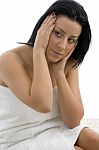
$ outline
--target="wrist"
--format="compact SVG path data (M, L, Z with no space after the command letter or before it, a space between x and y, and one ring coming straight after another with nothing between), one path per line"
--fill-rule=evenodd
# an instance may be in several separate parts
M42 48L33 48L33 53L36 54L40 54L38 53L42 54L45 54L45 50Z
M63 72L58 72L55 77L57 81L58 80L59 80L65 77L65 73Z
M45 56L45 54L44 50L40 49L37 50L33 49L33 55L34 57L41 56Z

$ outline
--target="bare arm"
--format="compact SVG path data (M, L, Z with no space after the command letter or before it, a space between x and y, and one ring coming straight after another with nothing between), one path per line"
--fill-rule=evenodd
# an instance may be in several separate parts
M58 90L59 102L60 113L62 118L67 125L71 128L75 127L75 126L79 125L81 119L82 119L84 111L83 108L83 106L80 94L78 80L78 69L73 70L72 68L72 72L71 70L67 75L66 77L64 73L57 74L57 77L56 78Z
M53 71L54 75L56 79L57 88L58 92L59 106L60 115L65 124L70 128L72 128L80 124L80 120L82 119L84 111L83 108L83 106L80 94L78 78L78 68L72 68L75 63L75 60L73 59L68 59L72 53L74 49L73 48L70 52L59 61L57 63L53 63L51 67Z
M51 111L52 99L53 95L52 86L51 80L48 68L47 63L45 56L45 53L49 38L50 34L52 31L55 25L53 24L55 20L52 16L48 16L44 22L41 26L37 34L33 50L33 76L32 80L29 78L26 70L24 66L24 64L22 64L21 59L13 53L11 52L6 53L1 56L0 61L0 78L1 78L3 82L5 82L7 86L11 89L16 96L26 104L31 107L38 111L43 112L47 112Z
M26 104L32 108L33 108L38 111L43 112L47 112L49 111L48 108L51 107L52 93L50 92L51 85L50 81L48 81L49 76L48 75L48 71L43 69L41 71L41 75L39 74L38 73L37 77L39 76L38 80L34 84L34 81L32 77L32 81L29 77L26 70L19 57L15 54L11 52L10 52L2 55L0 59L0 79L2 79L6 85L10 88L15 95ZM35 93L39 95L38 97L38 99L34 97L35 88L37 88L38 87L38 83L39 84L38 93ZM45 90L45 95L42 94L40 90L41 86L39 85L42 84L42 89L43 87L42 93L44 89ZM39 67L44 68L41 66L45 66L43 59ZM45 78L42 77L44 74ZM47 86L46 90L44 87L44 86L46 87ZM40 96L42 97L39 98L39 96ZM47 90L50 90L48 91L47 93ZM46 92L47 94L49 95L46 95ZM41 57L43 58L43 56ZM37 87L36 86L37 83ZM46 67L45 68L46 70ZM38 81L39 79L39 82Z
M38 109L41 106L41 103L42 102L44 108L45 105L45 111L51 111L52 103L53 93L52 88L52 84L49 71L47 63L45 56L45 54L41 52L37 53L39 52L35 52L33 55L33 81L31 85L31 96L35 101L36 99L36 105L38 100L38 102L41 102L38 104L40 104L40 106L38 105Z

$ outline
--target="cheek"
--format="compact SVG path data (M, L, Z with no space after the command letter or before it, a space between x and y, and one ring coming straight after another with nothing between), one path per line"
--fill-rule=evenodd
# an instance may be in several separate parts
M68 46L66 49L65 53L64 54L65 57L69 52L74 51L75 47L74 49L74 46Z
M67 50L69 52L75 49L75 46L73 45L68 45Z
M49 43L50 47L54 47L57 43L57 41L53 35L51 35L49 41Z

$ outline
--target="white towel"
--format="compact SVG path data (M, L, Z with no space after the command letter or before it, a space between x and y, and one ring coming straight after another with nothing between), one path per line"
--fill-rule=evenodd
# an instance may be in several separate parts
M53 100L53 104L52 111L49 113L44 114L36 111L24 104L21 100L17 98L9 88L4 87L0 85L0 150L74 150L74 145L82 128L86 126L84 125L80 125L73 129L69 129L60 118L59 112L58 109L58 99L57 88L52 89L54 93Z

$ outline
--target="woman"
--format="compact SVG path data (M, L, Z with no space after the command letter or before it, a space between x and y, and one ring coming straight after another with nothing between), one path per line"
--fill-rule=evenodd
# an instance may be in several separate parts
M88 51L91 39L91 32L89 23L87 15L85 11L81 5L76 2L72 0L59 0L54 3L49 8L45 13L40 19L35 27L31 36L28 42L23 45L6 52L0 56L0 97L1 101L0 106L0 150L24 150L74 150L72 149L81 150L85 149L88 150L99 150L99 135L84 125L80 124L80 122L83 116L84 112L83 106L80 94L78 79L78 67L82 62L86 53Z

